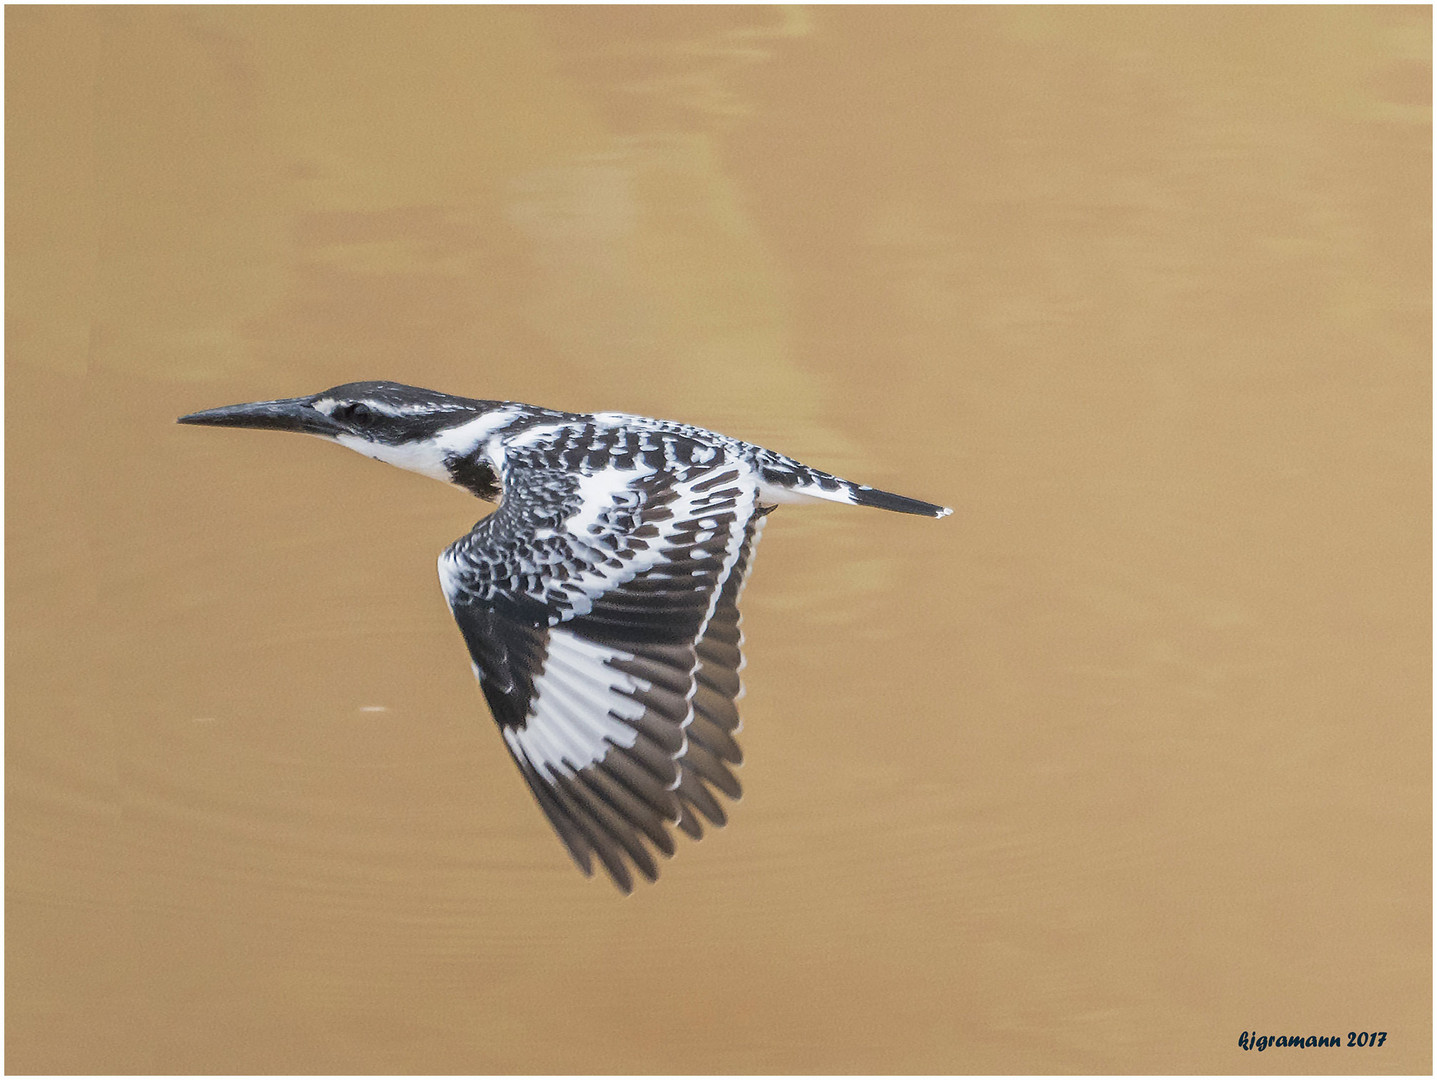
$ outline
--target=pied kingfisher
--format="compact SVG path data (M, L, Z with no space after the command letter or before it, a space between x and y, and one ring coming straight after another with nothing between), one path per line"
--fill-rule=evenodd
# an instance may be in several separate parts
M632 890L630 864L652 882L659 870L645 839L667 857L675 851L669 823L696 839L702 836L700 815L717 828L728 820L715 792L737 799L741 788L729 767L742 762L738 744L741 653L738 602L765 516L778 503L824 500L942 518L951 509L848 482L764 448L687 424L615 413L575 414L510 402L467 399L386 381L344 384L312 396L236 405L184 415L179 423L293 431L319 436L370 457L460 486L499 507L443 552L437 564L444 594L469 650L475 674L506 744L538 803L579 867L590 876L595 855L622 891Z

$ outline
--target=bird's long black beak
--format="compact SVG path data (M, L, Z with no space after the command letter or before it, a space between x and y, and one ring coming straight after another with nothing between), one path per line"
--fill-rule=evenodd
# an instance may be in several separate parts
M312 407L313 396L233 405L198 412L179 417L177 423L186 424L292 431L317 435L332 436L340 429L328 416Z

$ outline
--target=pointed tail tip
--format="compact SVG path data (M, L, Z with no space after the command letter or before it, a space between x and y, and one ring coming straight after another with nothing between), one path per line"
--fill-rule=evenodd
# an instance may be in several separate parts
M952 514L951 508L868 487L855 486L853 490L853 500L856 505L873 507L903 513L941 518Z

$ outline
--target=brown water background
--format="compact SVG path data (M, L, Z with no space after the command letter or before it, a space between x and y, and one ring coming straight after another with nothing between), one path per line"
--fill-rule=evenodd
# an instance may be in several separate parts
M22 1072L1026 1071L1431 1072L1431 14L1429 8L442 8L10 8L6 11L6 1067ZM746 598L745 795L729 828L681 848L659 882L626 899L575 872L506 758L436 584L434 556L483 510L459 491L293 436L176 427L181 412L384 377L467 395L682 418L774 447L841 474L956 508L939 522L839 507L782 508L769 523ZM1382 1048L1242 1051L1239 1034L1388 1032Z

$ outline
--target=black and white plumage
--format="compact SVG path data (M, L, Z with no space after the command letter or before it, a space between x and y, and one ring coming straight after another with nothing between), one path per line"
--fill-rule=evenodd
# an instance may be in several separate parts
M736 799L741 655L738 602L765 516L777 503L826 500L942 518L947 508L848 482L761 447L689 425L616 413L574 414L514 403L467 399L388 382L359 382L304 397L224 407L184 416L180 423L290 430L321 436L371 457L458 485L499 507L440 555L439 572L445 597L467 644L475 674L508 747L534 796L581 870L590 875L596 857L621 889L631 890L634 869L652 881L659 874L654 852L673 854L672 824L693 838L728 819L718 795Z

